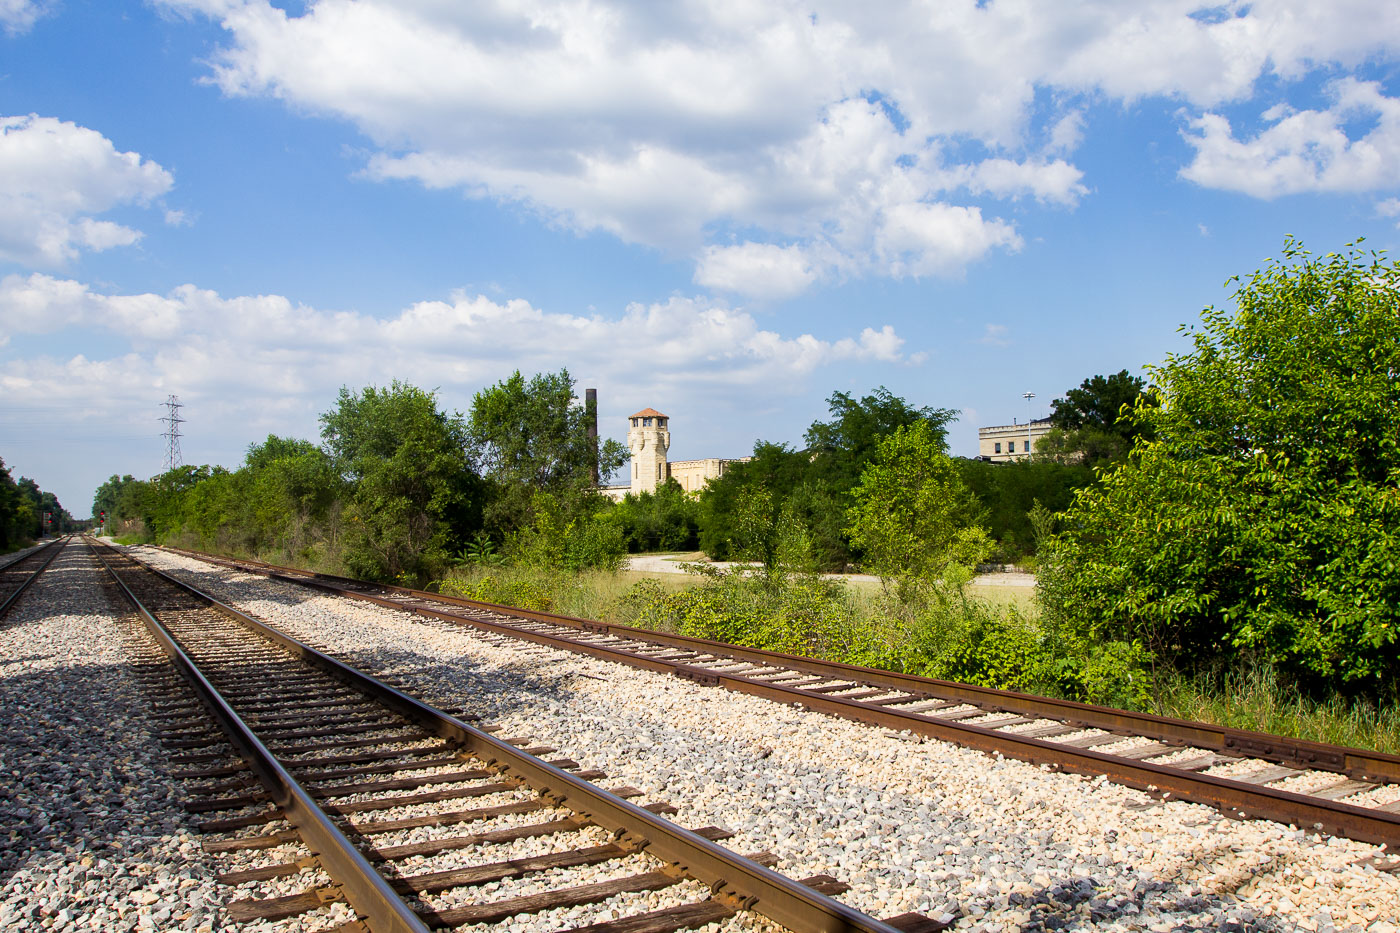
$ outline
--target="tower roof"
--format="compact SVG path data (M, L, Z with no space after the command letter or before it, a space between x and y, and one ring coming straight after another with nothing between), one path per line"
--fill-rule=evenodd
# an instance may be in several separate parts
M628 417L669 417L662 413L651 408L646 408Z

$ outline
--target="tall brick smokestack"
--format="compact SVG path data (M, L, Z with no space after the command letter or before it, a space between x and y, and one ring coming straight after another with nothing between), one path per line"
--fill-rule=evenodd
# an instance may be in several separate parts
M588 427L588 432L592 447L592 477L594 485L598 485L600 481L597 458L598 419L597 414L597 388L587 388L585 392L585 410Z

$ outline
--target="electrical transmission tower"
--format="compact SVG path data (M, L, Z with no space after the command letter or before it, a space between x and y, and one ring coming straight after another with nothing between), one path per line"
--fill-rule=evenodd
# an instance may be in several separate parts
M164 403L167 409L167 415L159 419L167 424L167 430L162 434L167 440L167 444L165 460L165 471L169 472L183 464L180 443L181 434L178 426L186 420L180 417L179 411L182 406L177 396L172 394Z

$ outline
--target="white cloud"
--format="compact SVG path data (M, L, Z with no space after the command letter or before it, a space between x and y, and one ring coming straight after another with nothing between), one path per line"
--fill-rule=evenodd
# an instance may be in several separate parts
M76 386L98 398L175 390L187 401L231 407L232 429L247 432L265 410L329 405L339 385L386 384L394 378L469 393L513 371L552 371L566 365L578 378L618 394L646 385L663 397L693 397L697 392L716 403L743 404L757 393L778 397L800 391L803 380L821 367L864 362L908 364L901 337L888 325L837 339L785 335L763 328L749 313L702 300L676 297L664 303L631 305L614 317L546 312L522 300L499 301L460 293L449 300L421 301L386 319L300 306L279 295L225 297L188 284L167 294L104 295L78 282L35 273L0 278L0 334L46 334L74 328L107 332L131 341L132 351L109 359L13 359L0 364L0 387L11 400L39 399L52 390L66 396Z
M1267 198L1303 192L1354 192L1393 188L1400 182L1400 99L1384 96L1378 83L1342 78L1328 86L1333 103L1327 110L1296 111L1275 106L1265 116L1273 123L1250 140L1237 140L1227 118L1210 112L1192 121L1194 131L1185 137L1196 150L1195 158L1180 174L1203 186L1242 192L1256 197ZM1371 127L1357 139L1348 134L1348 122L1364 122Z
M0 259L32 266L58 266L75 257L81 249L104 250L137 242L140 232L112 221L97 220L90 217L126 204L144 205L168 191L174 182L170 174L156 163L133 152L119 152L112 142L96 131L57 119L32 115L0 118L0 231Z
M1400 17L1385 15L1370 0L1232 0L1207 10L1196 0L1125 4L1118 0L872 3L849 0L641 4L626 0L504 0L466 5L427 0L319 0L292 16L262 0L160 0L219 20L230 40L213 58L212 80L227 94L279 98L298 111L350 120L373 142L366 177L403 179L514 203L579 232L597 230L696 259L696 281L724 290L776 297L812 283L855 275L957 274L992 250L1016 247L1020 234L985 201L1030 198L1047 207L1072 207L1089 192L1070 157L1084 139L1086 104L1158 96L1185 103L1192 113L1253 97L1262 77L1297 78L1317 68L1347 69L1400 48ZM889 261L891 240L930 243L937 253ZM936 238L910 235L934 215L942 218Z
M715 246L707 247L701 257L695 275L696 283L715 290L737 293L761 299L784 299L801 293L817 280L819 274L801 247L748 242L740 245L723 247Z
M1377 213L1381 216L1388 217L1400 217L1400 198L1388 198L1377 203L1376 208Z
M27 32L37 20L51 11L53 4L42 0L0 0L0 25L9 36L16 36Z

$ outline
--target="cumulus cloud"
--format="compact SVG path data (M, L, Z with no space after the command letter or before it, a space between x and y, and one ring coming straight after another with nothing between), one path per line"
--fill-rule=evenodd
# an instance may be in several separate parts
M33 115L0 118L0 226L0 259L32 266L58 266L77 256L81 249L100 251L137 242L140 232L124 225L91 217L125 204L143 205L169 191L174 179L162 166L133 152L119 152L112 142L96 131L69 122Z
M49 12L54 4L41 0L0 0L0 26L8 36L16 36L28 32L35 22Z
M1292 111L1285 107L1272 107L1263 117L1272 124L1250 139L1238 140L1227 118L1210 112L1192 121L1186 140L1197 150L1192 163L1181 170L1182 176L1204 186L1242 192L1262 199L1303 192L1357 192L1395 187L1400 176L1400 99L1385 96L1379 84L1348 77L1332 82L1328 90L1334 104L1325 110ZM1348 123L1367 124L1370 128L1356 139L1348 131Z
M740 245L723 247L713 246L706 248L698 264L694 279L698 284L715 290L733 292L763 299L779 299L791 297L804 291L818 278L818 271L801 247L748 242Z
M106 379L122 379L147 392L174 387L187 399L235 406L254 424L260 412L297 404L324 407L341 384L379 383L406 377L421 385L476 389L509 374L504 368L543 371L566 367L592 385L619 392L646 384L659 393L688 398L701 391L714 403L793 393L807 376L823 366L867 362L907 364L901 337L888 325L832 340L807 334L787 336L765 328L744 311L700 299L675 297L663 303L631 305L615 316L584 316L544 311L522 300L499 301L467 294L413 304L385 320L356 312L317 310L275 295L227 297L187 284L167 294L106 295L78 282L35 272L0 279L0 333L44 334L75 328L109 332L131 341L132 351L110 359L12 360L0 364L0 385L11 399L42 398L47 391L68 393L75 384L101 397Z
M957 274L992 250L1015 248L1021 235L989 202L1031 198L1046 208L1071 208L1090 191L1072 157L1084 137L1086 104L1158 96L1187 104L1210 144L1230 141L1206 109L1251 98L1262 77L1293 79L1320 67L1349 68L1400 47L1400 17L1378 15L1370 0L1233 0L1204 9L1197 0L1126 4L1112 0L903 3L810 2L637 4L626 0L511 0L463 5L430 0L320 0L294 16L264 0L160 0L168 6L216 18L229 40L213 57L210 79L229 95L276 97L300 111L347 119L374 143L363 172L515 203L563 227L609 234L696 259L695 281L723 291L775 299L818 282L854 275Z

